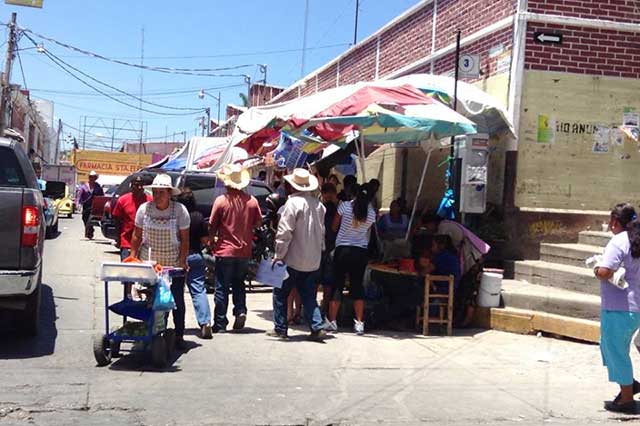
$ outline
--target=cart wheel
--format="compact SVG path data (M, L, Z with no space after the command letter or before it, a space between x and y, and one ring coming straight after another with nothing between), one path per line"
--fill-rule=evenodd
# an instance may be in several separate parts
M110 353L112 358L117 358L121 356L120 352L121 342L111 341L110 344Z
M157 368L164 368L167 363L167 345L165 340L162 336L158 335L153 337L151 345L151 349L152 365Z
M170 359L174 356L175 352L175 343L176 337L175 330L171 329L166 329L163 334L163 337L166 343L168 359Z
M96 360L98 366L105 366L111 363L111 357L110 342L106 334L97 334L93 336L93 348L94 356Z

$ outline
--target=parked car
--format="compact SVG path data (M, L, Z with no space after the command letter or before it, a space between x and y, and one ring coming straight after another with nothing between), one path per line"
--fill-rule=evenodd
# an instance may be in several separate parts
M44 213L46 228L46 232L45 234L46 238L51 238L57 235L59 227L58 225L59 221L59 214L57 205L54 199L48 197L44 197Z
M24 334L32 336L37 334L39 314L42 273L42 263L46 224L44 213L45 200L38 183L35 172L20 143L6 138L0 138L0 222L0 308L13 311L17 325Z
M69 193L69 189L66 183L59 181L47 181L44 196L53 199L54 202L58 210L58 215L70 218L72 217L74 208L74 202Z
M100 223L101 231L105 238L111 239L117 241L118 237L115 228L115 224L111 214L113 207L118 198L130 191L130 182L137 176L142 176L144 180L150 183L158 173L168 173L172 178L173 184L180 188L188 187L192 190L196 204L196 208L207 218L210 214L214 197L225 193L225 188L217 183L217 174L206 172L188 172L184 173L177 171L166 171L162 169L153 169L140 171L129 176L123 181L107 203L105 202L102 217ZM261 181L252 180L246 191L255 197L260 205L261 209L265 208L267 196L273 192L266 183Z

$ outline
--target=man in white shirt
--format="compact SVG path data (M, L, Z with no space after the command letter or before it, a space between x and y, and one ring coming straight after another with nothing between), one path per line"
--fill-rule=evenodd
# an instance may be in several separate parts
M292 288L297 288L301 296L306 320L311 330L310 340L322 340L325 336L321 312L316 300L315 288L319 280L319 271L324 243L324 224L325 208L314 193L318 188L318 180L305 169L295 169L292 174L284 177L284 181L291 193L285 205L280 218L276 238L274 263L279 262L286 264L289 277L283 283L282 288L273 288L274 331L267 333L273 337L286 338L288 329L287 318L287 298Z

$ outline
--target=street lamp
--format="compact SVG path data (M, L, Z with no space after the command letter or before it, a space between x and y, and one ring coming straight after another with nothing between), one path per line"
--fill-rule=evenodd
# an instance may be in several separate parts
M201 89L198 94L199 99L203 99L206 97L204 96L209 96L217 101L217 125L219 128L220 124L221 100L221 92L219 92L217 97L208 93L203 89ZM210 118L210 111L208 107L206 110L208 116L207 127L207 137L209 132Z

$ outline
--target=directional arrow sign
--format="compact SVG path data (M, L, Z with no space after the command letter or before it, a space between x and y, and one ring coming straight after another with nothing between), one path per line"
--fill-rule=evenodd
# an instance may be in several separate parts
M562 34L553 33L535 32L534 35L534 40L539 43L548 44L562 44L563 38Z

